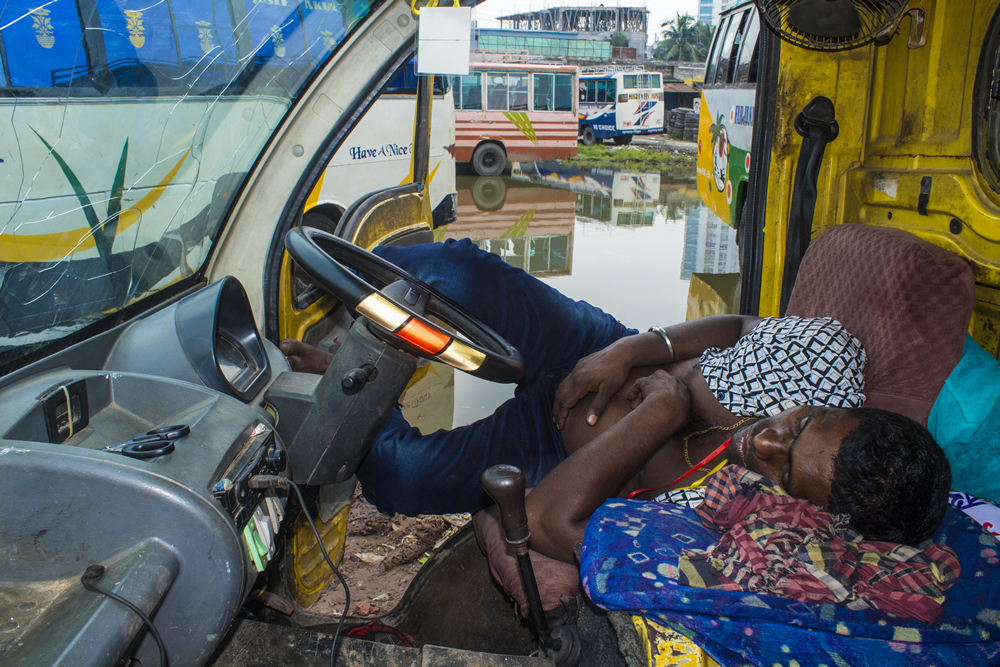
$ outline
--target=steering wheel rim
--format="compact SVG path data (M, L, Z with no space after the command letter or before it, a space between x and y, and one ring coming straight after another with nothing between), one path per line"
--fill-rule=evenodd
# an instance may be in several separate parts
M321 288L341 300L355 317L365 316L373 334L416 356L444 363L486 380L503 383L515 383L523 377L524 369L520 353L499 335L456 303L395 265L345 240L319 229L295 227L285 235L285 248L293 259ZM440 327L398 300L385 295L383 291L354 273L352 269L372 278L387 286L400 281L426 299L425 311L448 323L460 333L460 337Z

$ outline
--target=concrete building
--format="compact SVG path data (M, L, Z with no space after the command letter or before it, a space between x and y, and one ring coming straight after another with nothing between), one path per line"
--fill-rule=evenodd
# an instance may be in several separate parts
M501 29L518 30L576 32L581 39L598 39L607 40L616 32L624 32L629 38L628 48L635 48L639 58L645 57L648 37L648 11L643 7L600 7L553 7L542 10L499 17Z
M700 22L709 24L713 26L717 26L721 9L723 4L723 0L699 0L699 9L697 19Z
M582 38L580 33L532 30L477 29L474 32L473 51L484 53L515 54L525 54L550 58L575 59L595 59L605 61L611 58L611 46L609 41Z

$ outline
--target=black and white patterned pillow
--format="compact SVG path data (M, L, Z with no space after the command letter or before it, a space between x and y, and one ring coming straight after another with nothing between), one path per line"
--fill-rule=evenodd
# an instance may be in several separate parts
M733 347L722 350L714 348L705 351L700 360L701 371L717 400L732 413L739 416L774 415L797 405L813 405L831 407L860 407L865 401L863 390L866 354L860 342L833 318L811 318L785 317L764 319L751 333L743 337Z

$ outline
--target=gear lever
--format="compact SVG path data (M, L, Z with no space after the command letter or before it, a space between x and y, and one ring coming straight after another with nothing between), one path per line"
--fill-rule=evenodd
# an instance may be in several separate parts
M556 665L565 666L576 664L581 653L578 639L569 627L564 625L557 627L555 635L551 632L546 621L529 553L530 534L525 506L525 495L526 481L523 472L514 465L495 465L485 471L481 478L484 490L498 505L501 522L507 543L514 545L522 581L528 600L529 614L537 633L543 654L550 658Z

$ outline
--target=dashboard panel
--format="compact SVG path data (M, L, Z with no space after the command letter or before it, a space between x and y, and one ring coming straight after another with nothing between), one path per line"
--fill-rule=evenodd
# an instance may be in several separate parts
M0 486L9 500L0 527L0 615L10 619L14 629L0 636L0 661L4 664L112 664L133 653L144 664L157 664L157 647L136 614L120 604L84 588L79 579L90 565L104 565L103 584L153 615L175 664L204 664L227 630L258 575L274 552L275 537L284 512L283 497L250 487L247 479L256 474L285 475L285 447L274 429L275 419L261 404L274 370L289 370L280 350L259 336L246 294L237 280L228 278L0 380ZM145 442L157 429L173 438L166 447ZM131 457L125 445L139 442L142 458Z

